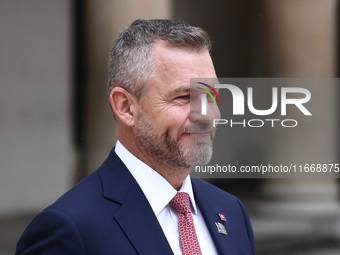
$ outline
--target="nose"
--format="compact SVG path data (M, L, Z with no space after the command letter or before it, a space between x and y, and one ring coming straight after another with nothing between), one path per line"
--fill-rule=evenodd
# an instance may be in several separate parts
M220 117L220 112L216 104L206 99L205 94L201 94L201 95L197 97L193 100L191 98L190 105L190 121L192 122L203 123L212 124L214 120L215 119L219 119Z

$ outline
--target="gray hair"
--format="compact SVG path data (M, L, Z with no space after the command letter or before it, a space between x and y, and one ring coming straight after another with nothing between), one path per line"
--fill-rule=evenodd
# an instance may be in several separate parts
M158 40L163 40L167 42L171 45L182 47L198 51L204 49L211 50L211 42L208 34L202 29L198 27L194 27L184 22L170 20L160 19L144 20L138 19L127 28L121 32L112 48L109 57L109 71L108 88L110 92L115 87L122 87L139 99L142 93L144 83L154 75L154 64L152 52L152 45Z

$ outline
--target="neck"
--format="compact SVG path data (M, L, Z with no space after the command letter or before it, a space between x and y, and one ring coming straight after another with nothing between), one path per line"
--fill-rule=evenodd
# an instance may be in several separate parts
M117 127L116 131L116 135L118 139L125 148L136 157L151 168L158 173L164 178L178 191L181 187L183 182L190 172L190 167L186 168L184 167L174 166L166 164L157 158L144 150L138 147L135 140L132 129L127 127L123 128Z
M178 190L182 187L183 182L190 172L190 168L182 168L168 165L158 161L158 160L153 158L152 155L146 155L146 153L138 149L134 144L135 143L130 143L129 140L118 138L121 143L127 150L144 163L150 167L155 171L158 173L170 183L174 189Z
M190 171L189 169L182 169L184 168L177 169L172 167L168 168L165 166L161 166L156 168L152 167L152 168L157 172L171 184L173 188L177 190L177 191L181 188L184 181L187 176L189 175Z
M181 168L164 164L151 156L139 151L139 153L131 153L135 156L150 167L155 171L158 173L170 183L174 189L179 190L181 187L185 179L189 174L190 172L190 168Z

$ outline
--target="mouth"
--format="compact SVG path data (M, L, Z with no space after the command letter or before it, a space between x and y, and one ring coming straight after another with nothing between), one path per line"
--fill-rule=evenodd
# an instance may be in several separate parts
M196 140L199 139L209 139L213 139L215 132L216 129L211 126L212 125L204 124L191 124L190 127L185 127L187 128L183 129L180 136L183 137Z
M209 135L213 132L210 130L208 131L202 131L190 132L189 135L194 136Z
M196 146L202 146L211 145L214 135L214 131L212 130L204 130L196 131L198 130L194 131L188 131L181 134L181 138L180 139L189 146L193 148Z
M196 142L200 142L200 143L204 141L204 143L211 142L212 138L212 132L210 131L202 131L198 132L194 132L186 133L182 133L181 138L182 136L183 141L187 141L188 142L192 145L198 143Z
M183 132L182 135L191 135L189 136L194 135L194 136L197 135L203 135L210 134L214 131L210 130L203 130L201 131L191 131Z
M185 138L186 136L188 140L189 138L190 140L190 141L195 143L199 141L202 142L204 141L204 143L209 142L213 139L214 135L214 132L212 130L208 130L206 131L197 131L183 134Z

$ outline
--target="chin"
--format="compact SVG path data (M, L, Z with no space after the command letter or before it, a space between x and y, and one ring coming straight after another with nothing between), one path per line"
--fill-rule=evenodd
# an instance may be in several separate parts
M206 136L192 137L191 136L190 142L190 146L211 146L212 142L210 135L204 135Z
M211 142L208 144L192 145L190 151L190 165L193 166L199 165L203 165L208 164L212 157L212 146Z
M188 149L190 149L191 140L189 135L182 135L179 141L178 141L181 147Z

